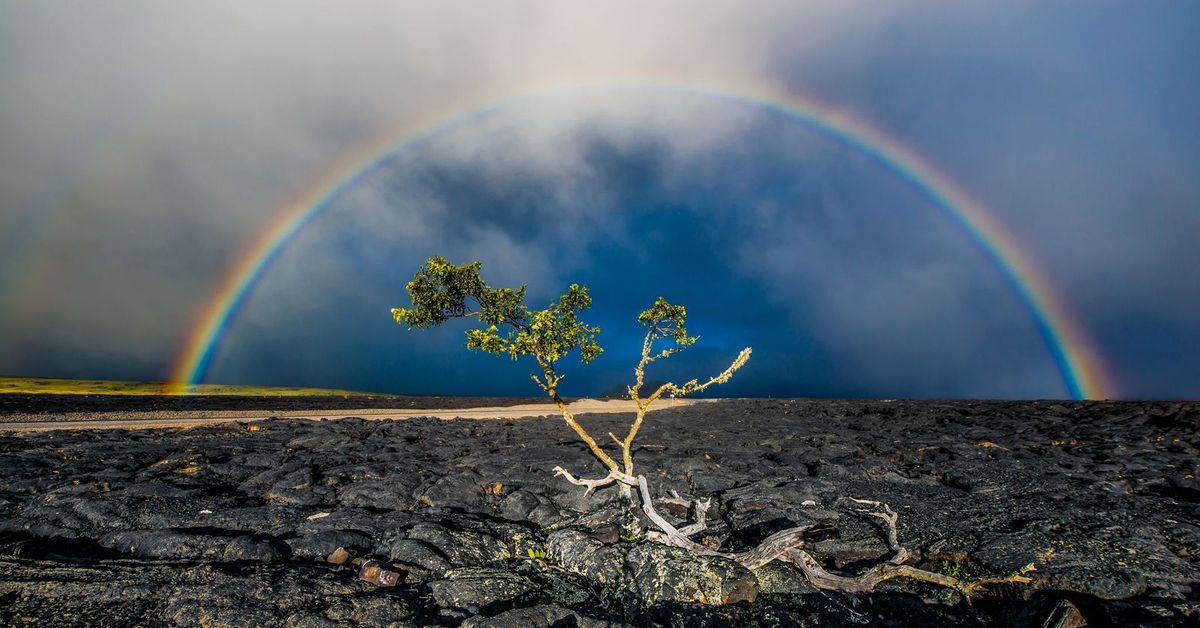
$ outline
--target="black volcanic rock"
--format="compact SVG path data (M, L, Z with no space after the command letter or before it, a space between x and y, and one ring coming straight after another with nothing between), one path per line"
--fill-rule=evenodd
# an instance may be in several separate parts
M509 602L536 589L536 584L522 575L503 569L474 568L450 570L443 578L429 583L432 596L439 606L446 608L465 610L472 614L478 614L480 610L501 603Z
M702 404L652 413L642 431L634 459L656 493L713 497L707 535L730 551L750 548L774 532L797 525L828 524L839 531L810 546L829 569L853 572L887 555L878 522L848 497L884 501L900 512L899 535L920 567L969 575L1005 575L1034 562L1033 584L993 586L986 597L968 606L958 593L922 583L892 581L868 595L847 596L815 590L790 566L776 563L751 573L723 559L704 559L644 541L644 522L625 514L613 487L587 495L551 473L558 464L585 478L603 472L560 419L456 421L267 420L254 432L237 423L184 430L0 432L0 623L243 625L389 624L542 625L945 625L1039 626L1049 618L1074 614L1094 625L1193 625L1200 620L1200 462L1200 405L1187 403L745 401ZM334 565L325 560L338 547L402 576L394 589L359 581L355 561ZM580 416L594 434L618 432L632 415ZM662 513L682 524L686 509L663 505Z
M97 540L99 545L120 553L134 556L158 558L175 558L217 562L250 561L273 562L281 557L280 552L268 541L256 540L246 535L219 535L189 530L185 531L167 530L118 530L101 534Z
M752 602L757 598L760 587L754 574L736 562L722 558L699 556L685 550L652 543L644 543L632 548L625 557L625 569L631 575L628 593L632 596L631 603L652 605L664 602L697 602L716 605Z

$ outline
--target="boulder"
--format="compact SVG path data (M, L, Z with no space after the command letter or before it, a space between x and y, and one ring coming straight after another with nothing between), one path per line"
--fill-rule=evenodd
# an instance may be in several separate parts
M755 601L760 590L758 581L754 574L736 562L725 558L698 555L686 550L653 543L645 543L633 548L625 558L625 568L631 576L628 590L644 604L651 605L661 602L697 602L709 605L719 605Z
M409 529L406 534L407 538L424 542L436 549L439 554L446 557L454 566L479 566L495 561L510 558L511 554L505 542L483 531L461 527L451 527L437 523L420 523Z
M471 613L476 613L489 606L501 602L508 602L535 589L536 585L526 577L505 570L482 568L451 569L443 579L434 581L429 584L434 599L440 607L466 610Z
M566 529L550 533L546 542L548 560L553 564L560 566L568 571L604 586L610 586L620 584L623 578L622 567L625 558L618 545L606 545L581 531L573 529Z

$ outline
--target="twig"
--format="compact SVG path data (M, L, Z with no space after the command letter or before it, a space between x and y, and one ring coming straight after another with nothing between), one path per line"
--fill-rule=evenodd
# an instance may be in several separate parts
M553 470L556 475L564 477L569 482L574 485L586 487L585 496L589 495L597 488L611 484L618 481L617 475L624 475L617 471L610 471L609 475L595 480L581 479L577 479L561 466L556 466Z

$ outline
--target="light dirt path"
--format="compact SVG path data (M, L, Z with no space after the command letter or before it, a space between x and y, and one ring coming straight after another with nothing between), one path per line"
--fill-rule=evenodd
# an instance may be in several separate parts
M227 411L147 412L67 414L48 420L0 423L0 432L18 432L60 430L183 428L234 422L251 422L274 418L286 418L315 420L357 417L372 420L403 419L422 417L445 419L515 419L558 415L558 410L552 403L456 409L367 409L357 410L254 412ZM634 412L634 407L629 400L606 400L581 399L568 405L573 414ZM701 400L667 400L652 410L676 407L697 403Z

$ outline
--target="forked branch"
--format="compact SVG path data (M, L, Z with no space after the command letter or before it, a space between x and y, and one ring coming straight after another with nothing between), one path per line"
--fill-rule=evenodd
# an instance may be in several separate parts
M745 365L751 354L751 348L745 348L725 370L702 384L696 378L680 386L669 382L660 386L648 396L643 397L641 392L645 382L645 370L649 364L683 351L695 343L697 338L688 335L686 327L686 309L680 305L674 305L660 297L650 308L639 315L637 320L646 327L640 359L634 370L634 383L628 389L629 397L635 404L636 416L624 438L609 434L621 448L624 473L633 475L632 446L651 406L666 393L680 397L699 392L711 386L727 382L738 369ZM676 345L655 352L654 344L661 339L670 339Z

